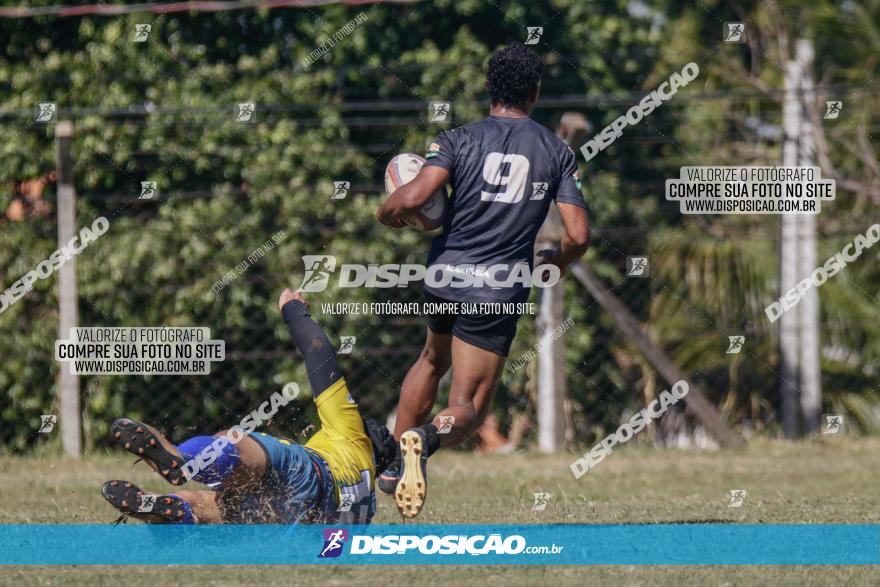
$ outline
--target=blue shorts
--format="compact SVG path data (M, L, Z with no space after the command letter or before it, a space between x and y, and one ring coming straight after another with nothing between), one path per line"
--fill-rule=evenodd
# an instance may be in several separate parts
M265 450L269 467L258 494L248 495L238 507L242 518L241 523L264 523L269 522L283 524L308 523L320 523L333 520L337 509L334 481L325 461L316 453L299 444L255 431L251 436Z

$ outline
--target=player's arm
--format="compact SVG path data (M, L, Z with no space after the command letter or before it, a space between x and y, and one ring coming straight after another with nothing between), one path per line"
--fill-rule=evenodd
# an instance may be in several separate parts
M559 267L560 271L564 274L568 265L580 258L587 251L590 232L586 203L581 188L580 176L573 151L569 147L562 150L559 183L554 199L561 217L565 233L558 248L551 253L544 252L540 253L545 259Z
M377 219L384 224L397 227L403 226L402 219L411 212L420 208L427 203L434 193L449 181L450 174L447 170L437 166L424 166L412 181L401 186L390 195L378 209L376 213Z
M550 262L558 266L563 274L569 265L584 255L588 247L590 231L587 210L577 205L562 203L556 203L561 217L565 232L560 244L552 254L544 257Z

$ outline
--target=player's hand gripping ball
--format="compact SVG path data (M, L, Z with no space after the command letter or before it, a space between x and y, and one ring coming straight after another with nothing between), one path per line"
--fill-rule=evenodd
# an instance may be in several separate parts
M446 187L441 187L433 195L418 211L412 213L403 220L407 225L415 230L431 236L436 236L442 234L447 202ZM395 156L386 167L385 178L385 187L388 195L415 178L424 163L425 159L415 154L406 153Z

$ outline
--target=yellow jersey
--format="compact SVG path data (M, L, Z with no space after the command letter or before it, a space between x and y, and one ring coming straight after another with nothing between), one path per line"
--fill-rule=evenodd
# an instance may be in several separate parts
M322 428L308 440L304 446L319 454L326 462L334 478L337 492L337 503L343 503L342 494L348 494L357 501L364 496L358 495L365 491L372 494L374 481L376 476L372 442L366 433L361 415L357 405L350 393L344 377L316 396L315 401Z

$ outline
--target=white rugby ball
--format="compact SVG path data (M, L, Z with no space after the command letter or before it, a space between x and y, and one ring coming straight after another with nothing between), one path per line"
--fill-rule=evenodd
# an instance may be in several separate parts
M437 190L433 196L417 211L410 214L404 221L409 227L417 231L433 236L442 235L447 203L447 195L445 186ZM387 194L391 194L400 187L413 180L425 162L425 159L415 154L404 153L395 156L389 163L385 172L385 186Z

